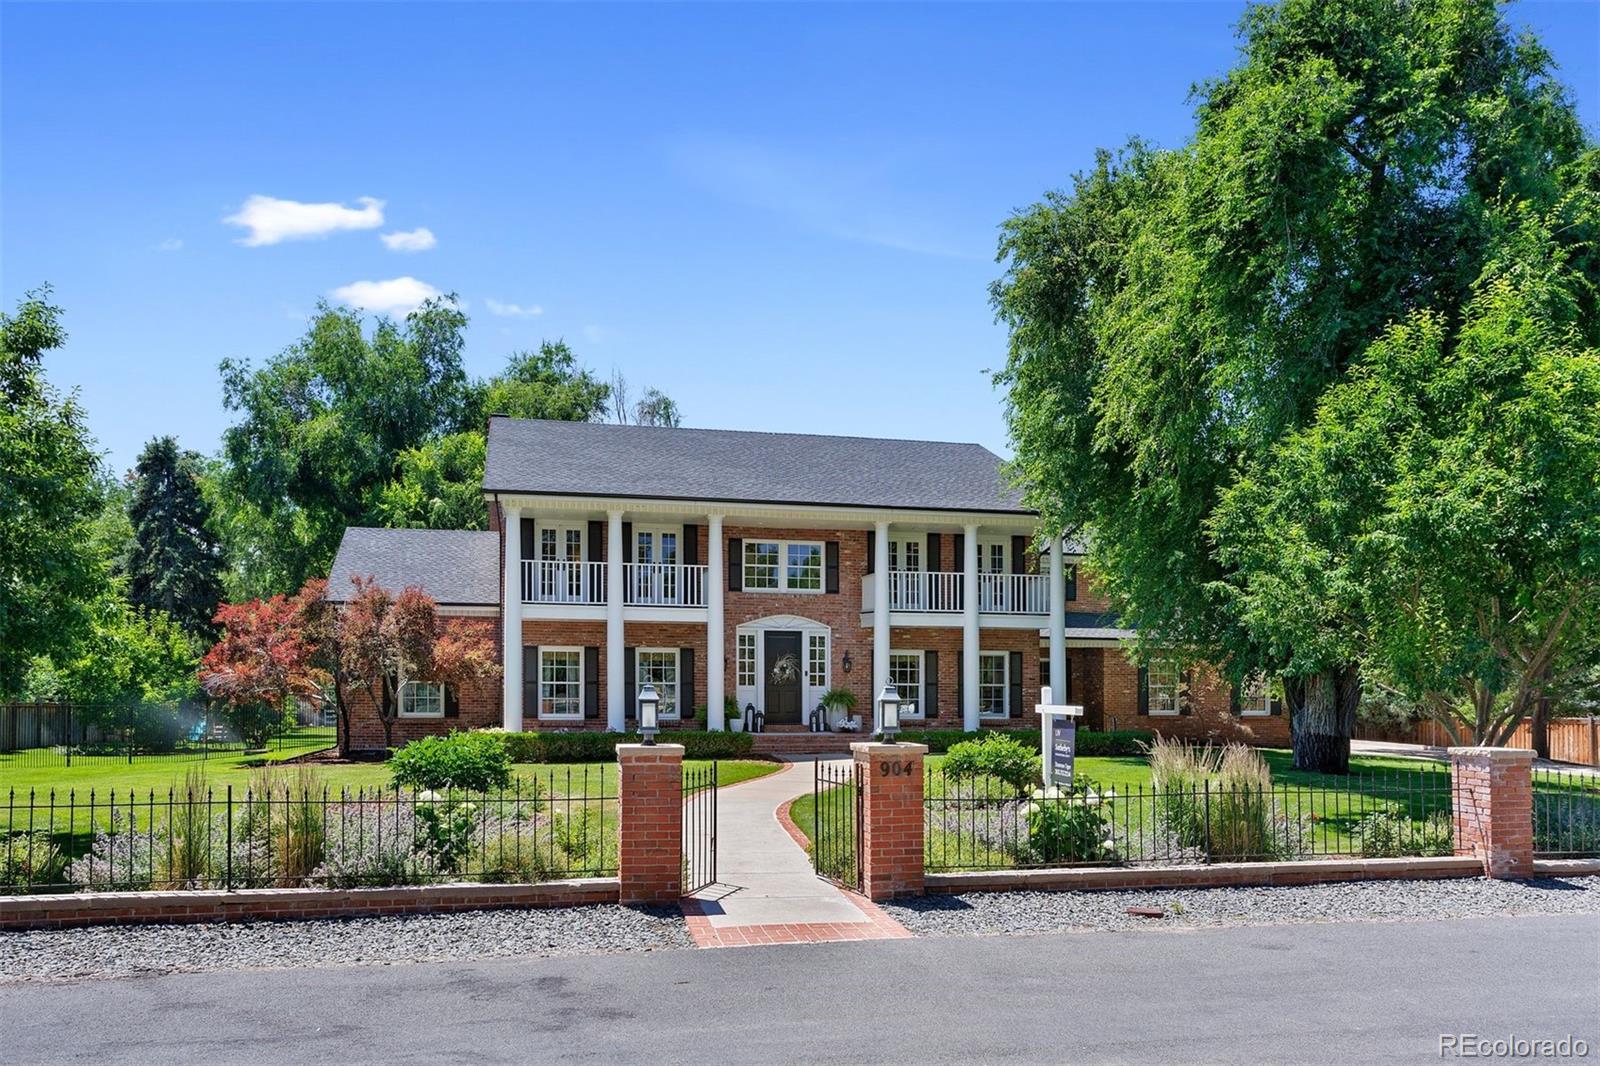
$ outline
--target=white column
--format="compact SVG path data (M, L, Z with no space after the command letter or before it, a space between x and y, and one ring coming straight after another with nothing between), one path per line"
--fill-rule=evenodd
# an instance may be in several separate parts
M708 517L708 546L706 580L708 619L707 623L706 672L707 728L711 731L722 731L725 727L724 707L725 693L725 608L726 570L724 562L723 515L711 513Z
M963 729L973 731L979 728L979 648L978 525L970 524L964 528L963 589L963 632L962 665L963 690L962 711Z
M879 728L877 698L890 678L889 661L891 646L890 625L889 538L890 525L886 520L876 523L874 554L873 585L874 589L873 674L870 714L875 734Z
M606 571L606 605L607 639L606 700L608 729L614 732L624 731L626 722L625 658L623 610L624 594L622 510L608 511Z
M520 555L520 507L505 507L502 513L504 535L503 649L503 696L502 725L507 732L521 732L523 727L522 690L522 569Z
M1049 602L1049 666L1053 703L1060 704L1066 691L1064 683L1067 677L1067 660L1065 644L1065 563L1063 557L1064 541L1057 536L1050 545Z

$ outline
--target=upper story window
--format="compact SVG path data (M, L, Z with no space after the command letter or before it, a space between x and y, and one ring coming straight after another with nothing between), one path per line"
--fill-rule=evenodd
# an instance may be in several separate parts
M824 546L822 542L798 541L764 541L746 540L743 546L743 588L750 591L822 592L824 580Z
M890 571L920 571L922 567L922 543L920 538L890 538L888 549Z

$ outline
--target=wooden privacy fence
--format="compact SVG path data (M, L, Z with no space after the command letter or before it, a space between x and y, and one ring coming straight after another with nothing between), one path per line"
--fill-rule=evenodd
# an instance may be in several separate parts
M1600 717L1588 716L1551 719L1548 728L1551 760L1600 767ZM1358 739L1420 744L1439 747L1448 747L1456 744L1444 727L1431 719L1423 719L1401 728L1376 728L1358 724L1356 735ZM1532 748L1531 724L1524 720L1504 745L1509 748Z

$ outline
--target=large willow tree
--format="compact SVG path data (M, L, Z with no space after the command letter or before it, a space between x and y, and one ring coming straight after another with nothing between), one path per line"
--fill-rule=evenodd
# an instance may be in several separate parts
M1595 170L1581 126L1542 46L1509 30L1492 0L1288 0L1249 9L1241 25L1241 59L1224 77L1196 87L1196 130L1187 145L1163 151L1136 140L1005 224L999 252L1006 268L991 295L1011 338L1008 363L997 379L1006 387L1017 474L1051 528L1084 530L1113 604L1146 644L1225 662L1236 677L1258 669L1286 675L1297 767L1345 770L1361 676L1352 642L1324 641L1311 648L1263 645L1222 590L1233 576L1208 532L1221 492L1262 465L1274 444L1309 421L1323 392L1340 381L1385 327L1423 309L1451 319L1464 307L1497 241L1495 219L1511 204L1544 213ZM1579 263L1594 278L1592 257Z

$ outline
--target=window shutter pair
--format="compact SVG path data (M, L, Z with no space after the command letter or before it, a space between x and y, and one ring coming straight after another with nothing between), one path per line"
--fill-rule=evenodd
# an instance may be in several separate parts
M939 716L939 693L938 654L935 650L924 651L923 662L923 711L924 719L931 722Z
M825 592L836 595L839 591L840 579L840 559L839 542L835 540L825 541Z
M728 573L727 578L729 591L742 591L742 538L730 538L728 542L728 552L727 563Z
M637 719L637 678L636 647L625 647L625 719Z
M1149 715L1149 696L1148 667L1141 666L1138 670L1137 677L1137 714L1144 716Z
M600 681L599 648L596 646L584 647L583 657L584 705L584 719L598 719L600 715Z
M524 717L537 717L539 709L539 693L540 671L539 648L535 646L525 645L522 650L523 659L522 690L522 702Z
M683 720L693 720L696 715L696 691L694 685L695 648L685 647L680 649L678 670L679 714Z
M1014 651L1010 653L1009 682L1008 717L1013 719L1021 717L1023 701L1023 665L1024 657L1022 652ZM1025 538L1015 538L1021 540Z

